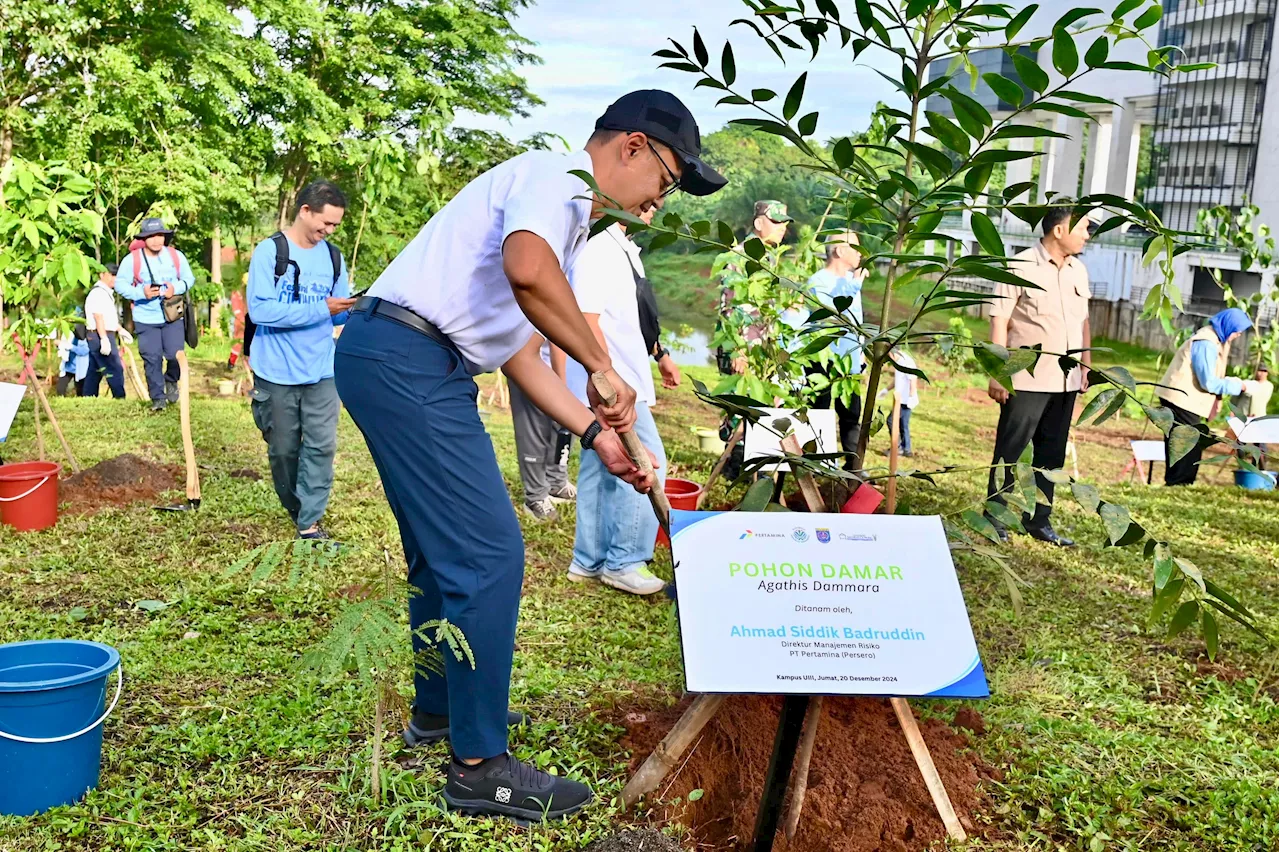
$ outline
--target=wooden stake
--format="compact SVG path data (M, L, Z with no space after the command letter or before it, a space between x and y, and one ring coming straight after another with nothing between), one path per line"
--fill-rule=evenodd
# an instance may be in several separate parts
M130 347L121 342L117 344L125 356L128 362L129 374L134 388L140 399L145 400L149 399L145 384L142 380L138 371L137 365Z
M41 421L40 407L38 399L33 399L33 411L38 453L38 460L45 461L45 446L43 436L43 431ZM27 384L32 384L29 380Z
M695 503L695 510L700 509L707 495L716 481L719 477L738 442L744 440L745 422L740 422L733 432L722 454L713 467L708 480L699 494Z
M696 697L694 701L628 782L621 795L622 806L624 810L636 803L641 797L654 790L675 767L685 752L722 706L727 696L702 694Z
M788 841L793 840L797 830L806 795L809 770L818 727L823 709L823 697L815 697L810 702L804 723L797 755L797 761L792 777L792 789L788 811L784 824L784 831ZM825 513L827 508L812 473L793 466L792 472L795 477L807 507L811 513ZM781 448L789 455L803 455L803 449L795 435L787 435L781 442Z
M196 461L191 429L189 392L190 372L185 350L179 349L175 355L180 368L179 389L180 421L186 470L186 494L189 504L193 503L198 504L201 498L198 468Z
M37 377L34 363L35 352L29 358L15 336L14 340L18 347L19 354L23 361L30 384L46 414L74 473L79 473L81 469L60 426L41 385Z
M922 775L934 804L950 837L955 840L963 842L966 838L966 834L957 817L944 785L938 773L927 746L920 732L914 715L906 699L899 697L892 697L890 703L903 730L918 768Z

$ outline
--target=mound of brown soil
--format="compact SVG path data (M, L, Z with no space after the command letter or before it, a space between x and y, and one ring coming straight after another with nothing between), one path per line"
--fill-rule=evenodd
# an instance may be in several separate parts
M89 514L106 507L123 506L138 502L155 500L161 493L177 487L181 470L177 465L163 465L132 454L124 454L101 462L60 482L60 498L65 513Z
M903 852L926 849L931 843L944 840L946 833L887 699L827 699L816 739L803 815L794 841L788 844L780 829L776 850L831 850L835 852ZM776 730L781 699L773 696L736 696L729 699L703 733L683 766L658 789L664 801L700 788L704 795L694 803L684 800L668 808L666 816L688 824L699 843L715 849L747 848L751 842L757 810ZM977 831L972 815L985 803L977 784L994 774L971 749L967 737L935 719L919 725L963 827L971 834ZM623 743L633 750L632 771L644 760L683 711L683 706L666 712L631 715L624 723L629 731ZM963 720L977 729L978 713Z

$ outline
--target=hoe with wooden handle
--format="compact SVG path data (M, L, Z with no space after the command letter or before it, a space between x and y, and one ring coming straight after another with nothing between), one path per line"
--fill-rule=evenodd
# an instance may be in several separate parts
M619 434L625 449L632 460L643 472L651 474L655 473L647 451L634 431ZM654 475L654 486L648 495L661 527L670 541L670 516L671 508L662 486ZM604 373L593 373L591 379L595 388L606 405L612 406L617 400L617 393Z
M152 507L158 511L180 512L197 510L200 506L201 497L198 468L196 462L190 422L190 370L185 351L179 349L175 356L180 368L179 390L180 421L186 470L186 502L167 506Z

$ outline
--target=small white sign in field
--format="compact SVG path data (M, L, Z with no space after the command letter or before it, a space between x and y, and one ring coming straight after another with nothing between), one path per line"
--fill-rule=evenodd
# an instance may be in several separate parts
M816 441L819 453L832 453L840 451L836 412L831 409L810 409L805 416L809 423L800 422L793 409L777 408L763 408L765 414L758 423L747 425L744 452L746 461L764 457L780 457L784 454L780 445L783 438L792 431L802 447L810 441ZM788 470L790 465L783 463L772 467Z

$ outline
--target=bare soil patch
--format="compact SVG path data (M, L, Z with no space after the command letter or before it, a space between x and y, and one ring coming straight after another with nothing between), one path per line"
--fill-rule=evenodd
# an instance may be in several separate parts
M132 454L125 454L103 461L59 482L62 511L69 514L92 514L104 508L125 506L154 499L164 492L176 488L181 472L180 466L160 464Z

